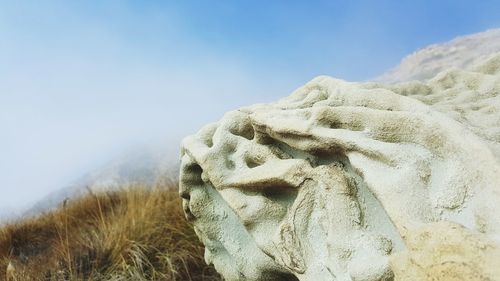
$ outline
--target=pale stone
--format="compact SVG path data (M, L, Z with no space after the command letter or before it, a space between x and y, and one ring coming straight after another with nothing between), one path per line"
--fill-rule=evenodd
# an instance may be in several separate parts
M228 280L297 280L306 281L339 280L373 281L378 280L496 280L500 278L500 256L498 246L500 235L500 54L478 65L474 71L449 70L426 82L414 82L391 85L372 83L352 83L327 77L317 77L284 99L268 104L259 104L227 113L219 122L208 125L197 134L183 139L180 190L186 215L206 248L205 258Z

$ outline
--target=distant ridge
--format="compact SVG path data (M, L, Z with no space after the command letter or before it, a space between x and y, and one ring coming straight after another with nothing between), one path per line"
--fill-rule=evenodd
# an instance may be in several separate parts
M418 50L402 59L401 63L397 66L372 80L377 82L392 83L415 80L426 80L431 78L442 71L451 68L455 68L467 70L471 67L495 53L500 51L500 28L497 28L473 34L458 37L448 42L430 45L422 49Z
M69 185L51 193L33 205L34 206L24 213L28 216L37 214L57 207L67 199L72 199L86 194L90 191L97 192L108 189L118 189L128 185L138 184L144 186L154 186L157 182L167 178L174 181L176 180L178 172L178 142L169 142L164 144L156 145L142 146L129 151L93 171L86 174Z

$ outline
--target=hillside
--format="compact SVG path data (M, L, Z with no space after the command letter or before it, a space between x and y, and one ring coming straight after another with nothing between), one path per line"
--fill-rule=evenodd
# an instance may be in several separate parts
M80 196L88 193L88 189L97 192L104 190L111 189L116 190L123 186L137 184L150 187L155 185L159 181L166 178L175 180L178 175L177 155L179 154L177 146L177 141L166 141L165 144L153 144L140 146L125 152L117 157L112 159L103 165L85 174L68 185L53 192L44 197L24 213L27 215L34 215L40 212L46 211L56 207L65 200Z
M203 248L192 228L185 220L175 184L169 183L151 189L143 186L124 186L119 190L88 194L75 200L67 202L54 211L12 224L5 225L0 228L0 280L190 280L221 280L214 270L205 264L203 256Z

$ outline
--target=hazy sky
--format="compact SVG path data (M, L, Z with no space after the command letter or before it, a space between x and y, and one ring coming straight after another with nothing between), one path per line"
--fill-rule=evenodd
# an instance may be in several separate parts
M361 80L376 76L398 63L402 57L428 44L446 41L457 36L500 26L500 1L277 1L48 1L0 1L0 191L0 211L26 206L50 192L60 188L131 146L170 136L173 140L178 136L196 131L202 124L219 119L225 111L250 103L270 101L286 95L315 76L325 74L348 80Z

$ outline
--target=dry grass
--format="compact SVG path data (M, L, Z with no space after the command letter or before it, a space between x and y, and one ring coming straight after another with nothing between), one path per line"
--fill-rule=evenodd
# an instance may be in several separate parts
M89 195L69 203L52 212L4 226L0 230L0 280L186 280L222 280L213 269L205 265L203 258L203 248L191 227L186 223L174 183L151 189L134 186L118 191Z

